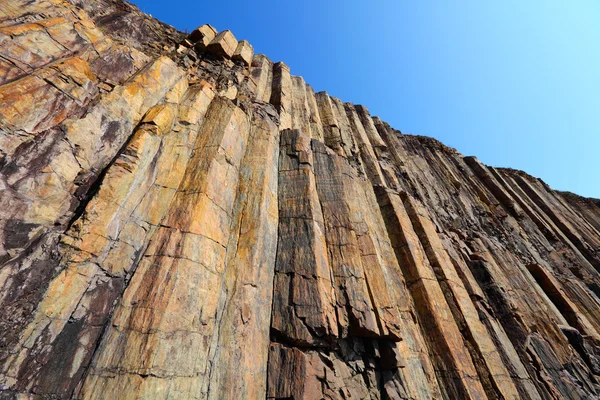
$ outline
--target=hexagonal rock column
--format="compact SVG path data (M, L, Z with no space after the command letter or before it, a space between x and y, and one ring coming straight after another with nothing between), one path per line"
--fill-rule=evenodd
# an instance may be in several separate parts
M177 51L180 53L184 52L187 49L194 47L198 51L203 52L208 44L214 39L218 32L215 28L208 24L205 24L200 26L191 32L180 44Z
M231 58L237 48L238 44L237 40L230 30L226 30L219 33L210 43L207 47L206 50L211 53L221 57Z
M253 47L247 40L243 40L238 42L237 47L232 57L232 59L236 61L240 61L244 63L244 65L249 66L252 62L254 51Z
M189 35L188 39L194 46L196 50L200 51L204 51L206 47L214 39L218 32L215 28L208 24L206 24L197 28Z

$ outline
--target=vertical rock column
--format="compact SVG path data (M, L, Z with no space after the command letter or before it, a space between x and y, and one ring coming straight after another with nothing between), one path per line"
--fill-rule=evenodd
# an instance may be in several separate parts
M412 318L410 301L370 183L356 174L345 157L338 155L319 141L311 140L300 131L282 131L280 162L279 206L280 210L279 241L272 323L272 341L269 354L268 399L292 398L307 399L327 397L340 392L344 398L406 398L437 399L440 395L433 368L426 355L424 342ZM324 277L324 271L332 277Z
M339 123L336 117L331 99L326 92L320 92L316 94L316 100L318 107L320 118L323 125L323 129L324 143L338 154L344 156L349 156L345 151Z
M559 194L567 205L568 204L595 228L600 233L600 201L597 199L580 197L572 193L567 192L563 192Z
M469 348L480 378L488 393L496 393L506 399L514 399L519 398L519 393L497 349L484 324L480 321L478 313L471 299L442 244L433 224L426 212L414 199L404 193L402 197L409 217L441 286L448 303L461 331L469 343Z
M224 282L220 293L223 306L220 317L219 332L212 344L211 371L208 398L217 400L238 398L251 399L264 399L266 394L268 349L270 340L270 326L274 271L277 246L278 206L277 200L279 145L279 129L260 109L254 109L246 152L240 168L240 179L236 204L234 209L235 221L227 251L227 263Z
M341 337L377 337L381 336L380 328L373 308L371 290L365 277L360 250L354 224L357 223L350 211L360 212L360 210L350 210L347 197L356 195L353 185L352 172L345 158L337 156L322 143L313 141L312 145L315 164L316 188L323 215L329 262L334 278L333 285L336 291L336 312Z
M101 173L116 156L146 112L152 107L164 99L165 94L181 79L182 73L172 61L166 58L158 58L122 86L118 86L99 100L81 119L70 118L37 134L34 140L19 144L19 152L10 157L0 171L0 203L6 206L0 213L0 261L3 265L0 277L0 305L9 311L0 317L0 337L12 336L31 318L31 312L41 298L43 289L51 278L55 261L43 250L42 245L56 246L57 231L64 231L88 192ZM22 116L39 113L39 108L29 107L17 114ZM13 82L14 87L3 86L0 92L19 92L18 82ZM86 76L76 69L71 72L81 80ZM0 117L0 125L8 124L9 118ZM39 87L41 93L47 92L47 88Z
M307 99L306 84L301 76L292 76L291 79L292 80L291 109L292 123L291 128L304 132L311 137L310 112L308 101Z
M523 211L519 206L512 198L509 194L499 183L489 171L487 167L480 162L476 157L465 157L464 160L473 170L476 176L480 178L490 191L506 208L515 218L519 219L523 217Z
M366 173L373 186L386 186L384 178L378 161L369 138L366 133L363 125L358 115L354 106L350 103L345 103L344 107L352 129L355 138L358 144L361 158L365 167Z
M410 398L435 398L440 396L435 375L419 330L412 316L413 309L409 294L387 233L371 183L363 177L359 177L346 158L336 154L322 143L313 140L312 144L315 160L317 188L324 215L331 264L339 263L336 279L337 289L347 301L347 310L354 313L353 304L361 300L362 288L356 283L363 279L367 290L368 298L366 304L374 313L377 329L369 329L363 314L358 314L364 318L351 318L350 337L362 337L372 339L363 341L373 346L373 355L367 349L362 357L374 357L374 364L367 367L375 369L383 378L382 393L393 398L403 392ZM340 327L344 323L338 320ZM338 312L338 317L345 312Z
M333 114L340 130L341 143L347 159L355 166L356 162L355 160L358 156L359 150L353 132L352 127L346 113L343 102L339 99L334 97L330 97L333 110Z
M303 78L299 76L291 76L293 88L291 106L292 124L291 128L304 132L313 139L323 141L323 128L314 92L310 86L305 83Z
M153 107L146 114L124 149L106 171L97 194L91 199L81 215L61 238L58 268L61 272L50 283L30 322L12 350L14 356L6 360L2 379L6 385L14 378L30 387L17 387L18 391L28 389L40 394L69 396L86 368L96 344L110 315L115 300L119 298L144 249L148 235L158 222L152 218L164 213L175 190L169 179L177 181L177 165L180 172L186 166L181 164L185 150L177 147L186 145L186 140L195 135L198 127L197 123L213 96L209 88L191 90L183 100L181 95L187 87L187 80L182 80L164 99L168 102ZM185 111L192 104L196 114L191 115ZM170 173L159 175L162 167Z
M281 62L277 62L273 67L272 89L270 103L273 104L279 113L280 124L279 126L280 130L291 129L293 125L292 112L293 85L289 67L285 64Z
M543 266L557 276L568 296L579 308L587 313L591 323L595 325L596 330L600 329L600 324L599 320L600 312L597 305L599 304L600 289L597 282L600 278L598 270L590 263L594 258L588 258L580 251L582 244L584 251L591 246L587 239L597 235L584 235L585 246L579 240L579 246L574 245L578 242L577 237L572 241L562 229L544 211L530 196L536 196L526 185L523 191L526 178L516 176L512 173L506 173L505 171L488 168L494 176L502 184L505 189L531 219L548 241L547 248L551 250L556 249L563 254L565 250L560 248L565 246L571 250L574 256L566 265ZM562 210L567 215L572 214L571 210ZM522 180L521 186L515 180ZM543 192L538 189L538 196ZM569 228L563 224L564 230ZM561 210L557 205L555 210ZM590 225L588 229L595 229ZM570 225L572 229L575 225ZM582 230L587 230L584 226ZM571 237L575 236L571 232Z
M306 87L306 93L309 110L309 118L310 122L311 134L312 139L318 140L324 143L324 130L322 121L320 116L317 102L315 93L312 87L307 84Z
M160 228L155 232L125 293L101 342L81 392L81 398L117 397L125 391L133 397L175 398L204 397L209 371L209 356L210 344L218 330L217 314L219 297L214 295L214 290L223 284L235 199L238 186L240 165L244 154L250 128L247 116L227 99L214 98L198 134L191 158L168 213L160 223Z
M250 78L253 84L256 100L268 103L271 99L273 75L273 64L264 54L257 54L259 55L254 55L250 70Z
M451 229L435 226L429 212L413 197L402 192L403 203L415 231L430 263L455 320L487 394L491 397L503 396L507 398L515 397L536 399L540 397L515 347L508 337L503 327L490 309L484 292L476 281L463 258L455 252L454 247L461 247L449 239L458 237ZM422 184L419 180L423 175L414 172L412 149L406 147L404 136L394 131L378 119L374 117L375 124L381 136L388 144L387 148L398 172L400 186L417 195ZM430 163L439 163L437 170L445 174L444 184L449 186L451 192L464 186L461 174L462 168L455 169L454 155L443 152L426 152L435 158ZM458 204L470 205L467 199L459 195ZM438 219L443 212L442 208L440 213L434 213ZM437 228L443 232L438 234Z
M536 280L544 292L554 304L558 310L564 317L567 323L578 330L581 334L592 338L597 341L600 341L600 337L595 328L588 319L578 308L565 293L560 283L542 266L534 263L526 266Z
M338 327L335 309L335 295L324 233L325 231L321 205L318 198L314 172L314 162L310 144L310 138L297 131L285 130L281 132L279 168L279 232L277 258L276 262L272 319L271 325L277 339L296 344L315 346L326 346L330 337L338 337Z
M399 136L399 132L392 129L388 124L381 121L378 117L374 117L373 122L378 132L388 146L386 148L391 162L388 169L381 168L389 183L389 187L401 190L410 191L415 186L413 181L414 177L408 173L405 166L407 156Z
M378 199L390 238L414 301L421 328L426 339L434 367L442 390L448 398L480 399L487 397L454 318L428 259L399 196L383 187L377 190Z
M534 392L529 390L530 398L560 398L575 388L567 379L554 381L561 384L557 387L553 382L552 376L559 376L570 352L565 338L554 324L554 310L545 307L536 312L544 317L534 332L530 327L530 318L539 316L531 316L531 310L539 306L540 298L532 289L526 304L522 302L520 291L511 290L507 288L513 287L511 280L516 277L507 277L491 251L492 245L485 239L473 239L468 244L471 250L469 265L474 277L485 294L494 314L510 339L525 367L539 395L535 397ZM549 348L547 340L552 341L555 345L554 349ZM560 323L567 323L557 312ZM521 277L521 272L515 272L515 276Z
M600 271L600 257L592 246L588 242L600 247L600 239L598 239L598 232L588 224L582 224L581 228L588 233L585 241L581 231L572 226L565 214L557 210L561 209L552 203L551 195L544 194L542 190L537 189L536 185L521 176L516 175L514 179L516 182L527 195L531 202L541 209L546 217L555 224L558 228L579 251L596 270Z
M381 137L378 132L367 108L361 105L356 105L355 109L364 127L367 136L371 144L375 149L380 148L386 148L387 146L385 141Z

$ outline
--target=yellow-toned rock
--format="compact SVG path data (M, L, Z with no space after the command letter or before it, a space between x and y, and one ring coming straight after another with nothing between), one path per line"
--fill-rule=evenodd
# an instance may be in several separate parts
M240 61L248 67L251 63L253 58L254 52L253 46L245 40L241 40L243 41L239 41L232 57L233 60Z
M206 49L209 52L216 55L228 58L231 58L234 54L238 46L238 42L232 32L228 30L225 30L216 35L208 45Z
M209 24L205 24L197 28L188 36L187 40L194 46L197 51L203 51L210 43L214 39L217 34L217 30Z

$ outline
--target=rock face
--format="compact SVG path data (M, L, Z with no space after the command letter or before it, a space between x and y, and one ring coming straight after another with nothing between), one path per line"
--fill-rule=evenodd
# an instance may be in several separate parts
M557 192L524 172L489 167L430 138L405 135L370 114L365 107L340 101L324 92L317 93L285 65L254 54L251 44L205 24L186 36L121 1L4 0L0 12L0 399L85 399L592 399L600 396L600 201Z

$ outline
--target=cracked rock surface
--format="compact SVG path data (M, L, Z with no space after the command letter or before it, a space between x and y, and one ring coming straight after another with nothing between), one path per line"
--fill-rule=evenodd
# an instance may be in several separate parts
M204 25L186 35L119 0L4 0L0 8L0 399L592 399L600 397L600 201L554 191L543 182L520 171L486 166L474 157L465 157L431 138L401 134L363 107L315 91L283 62L273 62L231 32Z

